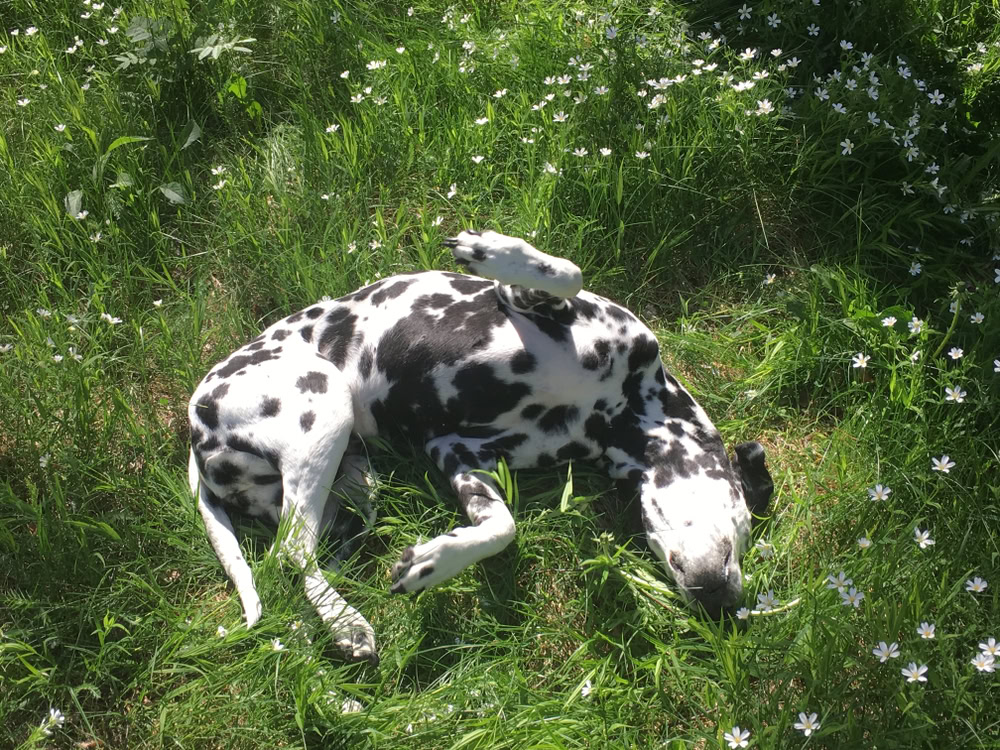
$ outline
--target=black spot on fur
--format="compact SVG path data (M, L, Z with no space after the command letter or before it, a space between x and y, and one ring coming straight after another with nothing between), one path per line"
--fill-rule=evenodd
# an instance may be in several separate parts
M272 339L279 341L283 341L291 332L285 329L280 329L273 332Z
M221 443L217 437L213 435L202 442L198 449L204 453L210 453L215 451L221 447Z
M388 300L394 299L402 295L413 282L411 279L404 281L397 281L372 295L371 300L371 305L378 306Z
M341 370L344 367L355 332L358 317L346 307L336 307L325 317L325 326L319 339L319 352Z
M522 350L513 356L511 363L511 369L514 374L525 374L533 371L537 366L537 362L535 356L529 352Z
M255 485L264 486L276 483L281 481L281 474L266 474L264 475L254 475L250 478Z
M690 423L696 423L697 419L695 411L695 403L693 399L686 391L678 390L676 394L672 395L665 387L659 391L659 399L665 416L669 418L678 419Z
M526 383L517 381L507 382L497 377L492 366L485 364L470 364L459 369L452 382L457 391L457 395L449 400L447 406L448 411L463 423L486 424L494 422L500 415L514 409L520 401L531 394L531 387Z
M424 295L417 298L413 304L413 309L421 311L431 309L438 310L445 309L455 301L454 297L450 295L442 293L434 293L436 294Z
M596 443L603 448L607 446L608 442L609 425L607 419L599 412L593 412L587 419L584 424L586 437Z
M195 408L195 413L202 423L210 429L216 429L219 424L219 417L218 412L219 406L217 401L207 394L201 397L196 403Z
M571 441L557 450L557 457L560 462L573 460L586 459L591 453L591 449L584 444L577 441Z
M493 288L493 282L480 279L474 279L459 275L455 275L450 282L450 286L462 295L474 295L481 292L486 288Z
M235 464L227 460L221 460L212 467L210 474L211 481L217 485L223 486L228 485L235 481L242 473L239 467Z
M289 324L294 324L298 322L302 319L303 315L302 310L286 318L285 322Z
M578 419L579 415L579 411L578 407L570 405L561 405L550 408L538 421L538 426L544 431L548 433L558 432L563 433L568 432L570 424Z
M374 283L357 291L340 298L338 301L351 302L364 302L369 296L377 291L385 284L384 280Z
M308 309L305 313L306 317L310 319L310 320L314 320L322 315L324 311L323 307L317 306Z
M280 400L277 398L266 398L262 401L261 408L261 417L272 417L277 415L280 410Z
M370 377L372 368L374 363L374 352L371 346L365 348L359 360L358 369L362 379L366 380Z
M472 260L480 262L486 260L487 256L485 252L482 248L474 248L472 254Z
M648 336L643 335L638 337L633 341L628 360L628 368L631 374L643 370L644 370L658 358L659 350L656 340Z
M264 342L253 342L245 348L250 351L256 351L264 347Z
M307 411L300 416L300 425L303 432L309 432L314 424L316 416L313 411Z
M303 376L299 377L296 382L296 386L302 394L308 392L317 393L326 393L328 385L328 375L325 373L312 371Z
M536 459L536 466L540 468L546 468L554 466L556 462L554 457L547 453L540 453Z
M248 366L257 365L275 359L277 354L280 353L280 347L272 350L263 350L257 351L250 355L237 354L229 358L220 369L216 370L218 377L227 378Z
M542 275L551 277L555 275L555 269L549 264L544 262L540 262L533 265Z
M418 578L422 579L431 575L434 573L434 566L428 566L423 568L418 575Z
M311 342L314 328L312 325L308 325L301 328L299 332L302 338L306 343Z
M520 414L521 418L528 421L532 421L538 417L541 413L545 411L545 407L541 404L532 404L522 409Z

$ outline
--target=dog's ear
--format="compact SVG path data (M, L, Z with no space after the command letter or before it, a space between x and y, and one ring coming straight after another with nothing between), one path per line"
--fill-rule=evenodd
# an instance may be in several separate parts
M773 480L766 466L764 448L756 441L742 443L736 446L731 460L734 471L741 484L746 505L754 517L754 523L767 514L768 506L774 490Z

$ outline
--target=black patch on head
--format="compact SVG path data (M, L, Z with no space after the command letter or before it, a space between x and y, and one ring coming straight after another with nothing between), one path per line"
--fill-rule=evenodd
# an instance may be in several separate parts
M598 399L594 404L593 409L596 411L604 411L607 407L607 402L603 399Z
M325 309L319 306L315 306L305 311L305 316L311 320L314 320L322 315Z
M485 280L466 277L466 276L456 275L450 280L450 285L459 293L463 295L475 295L482 292L486 288L493 288L493 282Z
M378 306L388 300L394 299L402 295L413 282L413 280L406 280L404 281L397 281L372 295L370 303L374 306Z
M296 386L302 394L308 392L317 393L326 393L328 385L328 375L325 373L312 371L303 376L299 377L296 382Z
M237 465L230 461L224 459L215 463L212 467L210 473L210 479L214 484L222 486L228 485L235 481L242 473L240 469Z
M279 341L283 341L291 332L285 329L280 329L273 332L272 339Z
M222 383L214 388L211 394L212 398L219 400L225 397L229 389L229 385L226 383Z
M359 360L358 369L362 379L367 380L370 376L374 361L374 352L371 346L365 348Z
M205 440L199 447L199 450L204 453L210 453L215 451L222 446L217 436L213 435Z
M266 474L264 475L252 475L251 478L252 482L256 485L263 486L276 483L281 481L281 474Z
M549 409L538 421L538 426L544 431L548 433L558 432L563 433L568 432L570 424L578 419L579 415L579 411L578 407L570 405L559 405Z
M521 418L527 421L532 421L538 417L546 408L541 404L532 404L525 407L520 413Z
M591 449L586 445L577 441L571 441L558 449L557 454L558 461L563 461L583 459L587 458L591 453Z
M193 447L197 447L200 442L204 439L204 433L196 427L191 426L190 431L190 442Z
M628 349L627 344L623 342L619 342L616 346L616 351L620 354L624 354Z
M355 332L358 316L354 314L346 307L336 307L325 318L325 327L322 332L319 342L319 353L340 369L344 367Z
M532 372L536 368L537 364L535 356L527 351L523 350L514 355L511 361L511 369L514 374L524 374Z
M285 322L289 324L293 324L298 322L303 318L303 313L304 312L300 311L286 318Z
M313 411L307 411L300 416L300 425L303 431L304 432L308 432L312 429L316 416Z
M241 354L230 357L221 368L215 371L219 377L226 378L251 365L258 365L276 358L276 354L280 352L280 347L272 350L263 350L257 351L250 355L245 355Z
M550 277L556 274L555 270L550 264L543 262L538 263L534 264L535 269L544 275Z
M272 417L277 415L280 410L280 400L277 398L266 398L262 401L261 408L261 417Z
M472 254L472 260L480 262L486 260L487 256L485 252L482 248L474 248Z
M301 328L299 332L302 338L306 343L311 342L313 332L314 328L312 325L308 325Z
M418 578L422 579L431 575L434 573L434 566L428 566L423 568L418 575Z

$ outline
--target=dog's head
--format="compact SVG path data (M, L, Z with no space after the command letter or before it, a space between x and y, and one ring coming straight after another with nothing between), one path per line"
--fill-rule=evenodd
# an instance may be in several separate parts
M640 488L642 520L649 545L685 596L701 604L711 616L716 617L741 602L743 590L741 558L749 539L753 515L764 515L774 490L773 481L766 467L764 450L758 442L738 444L731 459L726 458L724 447L717 435L694 455L678 456L678 443L651 459L651 468Z

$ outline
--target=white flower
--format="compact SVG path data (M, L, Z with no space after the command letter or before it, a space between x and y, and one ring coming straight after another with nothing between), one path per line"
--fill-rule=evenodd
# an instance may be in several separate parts
M271 639L271 644L272 650L277 651L281 651L285 649L285 647L278 638Z
M581 687L581 697L587 698L591 694L592 690L592 684L590 679L587 679Z
M862 549L866 549L870 547L872 543L871 540L866 537L860 537L857 541L858 546Z
M922 264L916 261L911 263L911 265L909 269L909 273L913 276L919 275L922 271Z
M776 274L772 273L768 273L770 274L766 274L764 281L764 285L771 285L775 283L776 279Z
M776 13L771 13L767 18L767 24L772 28L777 28L781 22L781 21Z
M609 26L606 31L606 38L611 41L617 37L617 27L613 26Z
M885 486L881 484L877 484L874 488L868 488L867 491L871 499L877 501L886 500L888 496L892 492L891 488Z
M827 589L836 589L840 592L846 591L844 590L853 583L852 579L847 578L844 571L841 571L835 576L831 574L827 578Z
M634 154L638 159L643 160L649 157L649 153L645 151L638 151Z
M995 638L991 637L985 642L978 644L980 649L985 655L996 656L1000 655L1000 646Z
M586 148L581 147L574 149L573 154L578 157L583 157L587 156L589 152Z
M855 609L859 608L861 600L864 600L864 594L852 586L847 592L841 591L839 595L843 598L841 603L845 606L853 605Z
M752 7L748 7L745 2L744 4L738 11L739 16L740 20L746 20L751 17Z
M939 458L932 458L932 470L944 473L949 473L951 468L954 468L956 464L952 461L948 455L943 455Z
M472 161L476 164L480 164L484 159L485 157L481 155L478 155L471 157Z
M959 387L946 387L945 389L947 401L953 401L957 403L963 403L967 393Z
M869 361L871 357L859 352L852 359L852 364L853 368L866 368Z
M768 559L772 557L774 553L774 547L770 542L763 540L758 540L755 545L755 547L759 552L763 559Z
M506 95L508 91L505 87L504 89L500 89L493 93L493 98L499 99Z
M25 107L29 104L31 100L27 98L22 98L17 100L17 105L21 107Z
M931 103L935 105L941 105L944 100L944 95L936 89L931 93L927 95Z
M736 615L738 619L743 620L747 620L750 614L750 610L746 607L742 607L737 610Z
M910 662L907 667L902 669L901 672L903 676L907 678L907 682L927 682L925 675L928 669L927 665L920 665L919 668L915 662Z
M489 118L487 117L483 117L475 120L475 124L479 126L481 126L485 125L489 122Z
M372 60L367 63L367 70L376 70L380 69L385 68L387 64L387 60Z
M728 743L731 750L742 747L747 747L750 734L749 730L743 730L738 726L733 726L731 732L724 732L724 740Z
M935 625L927 622L922 622L917 628L916 631L923 639L933 639L935 636Z
M973 593L980 593L984 591L988 588L988 582L978 576L977 576L972 579L966 581L966 590Z
M223 638L228 635L228 630L222 625L218 625L216 633L217 637Z
M885 641L880 641L878 645L872 652L878 658L881 663L885 663L889 658L898 658L899 656L898 643L894 642L888 645L887 645Z
M767 99L762 100L758 100L757 103L758 107L756 113L758 115L765 115L770 113L774 111L774 107L772 103Z
M924 325L924 321L914 316L911 321L908 322L907 326L911 334L919 334L922 330Z
M112 316L105 312L100 313L100 318L105 321L112 325L116 325L121 323L122 319Z
M820 32L820 27L815 24L811 24L807 27L807 31L810 36L818 36Z
M564 111L560 111L553 115L553 121L560 123L564 122L568 119L568 115Z
M970 316L970 322L974 324L980 324L984 321L985 317L981 312L977 312Z
M922 530L915 526L914 531L914 541L918 544L921 549L925 549L930 546L935 544L935 541L930 536L929 530Z
M975 666L978 671L982 672L991 673L995 671L995 657L984 653L979 653L971 661L972 665Z
M898 320L893 316L888 316L883 318L881 322L883 327L893 327Z
M804 712L800 712L798 716L799 721L794 724L794 728L802 731L807 738L814 731L820 728L820 724L817 720L818 714L814 712L808 715Z
M964 354L963 349L957 347L953 347L948 351L948 356L955 360L960 359Z
M747 47L740 55L740 59L743 61L747 61L751 60L755 58L758 50L755 48L751 48Z
M599 151L602 156L609 156L612 152L611 148L601 147Z
M457 183L452 183L446 196L448 200L452 199L457 193Z
M337 123L333 123L328 125L325 131L327 133L334 133L338 131L341 126Z
M758 609L763 612L765 612L775 608L779 604L779 600L775 596L773 590L769 589L766 594L757 594L758 604Z

